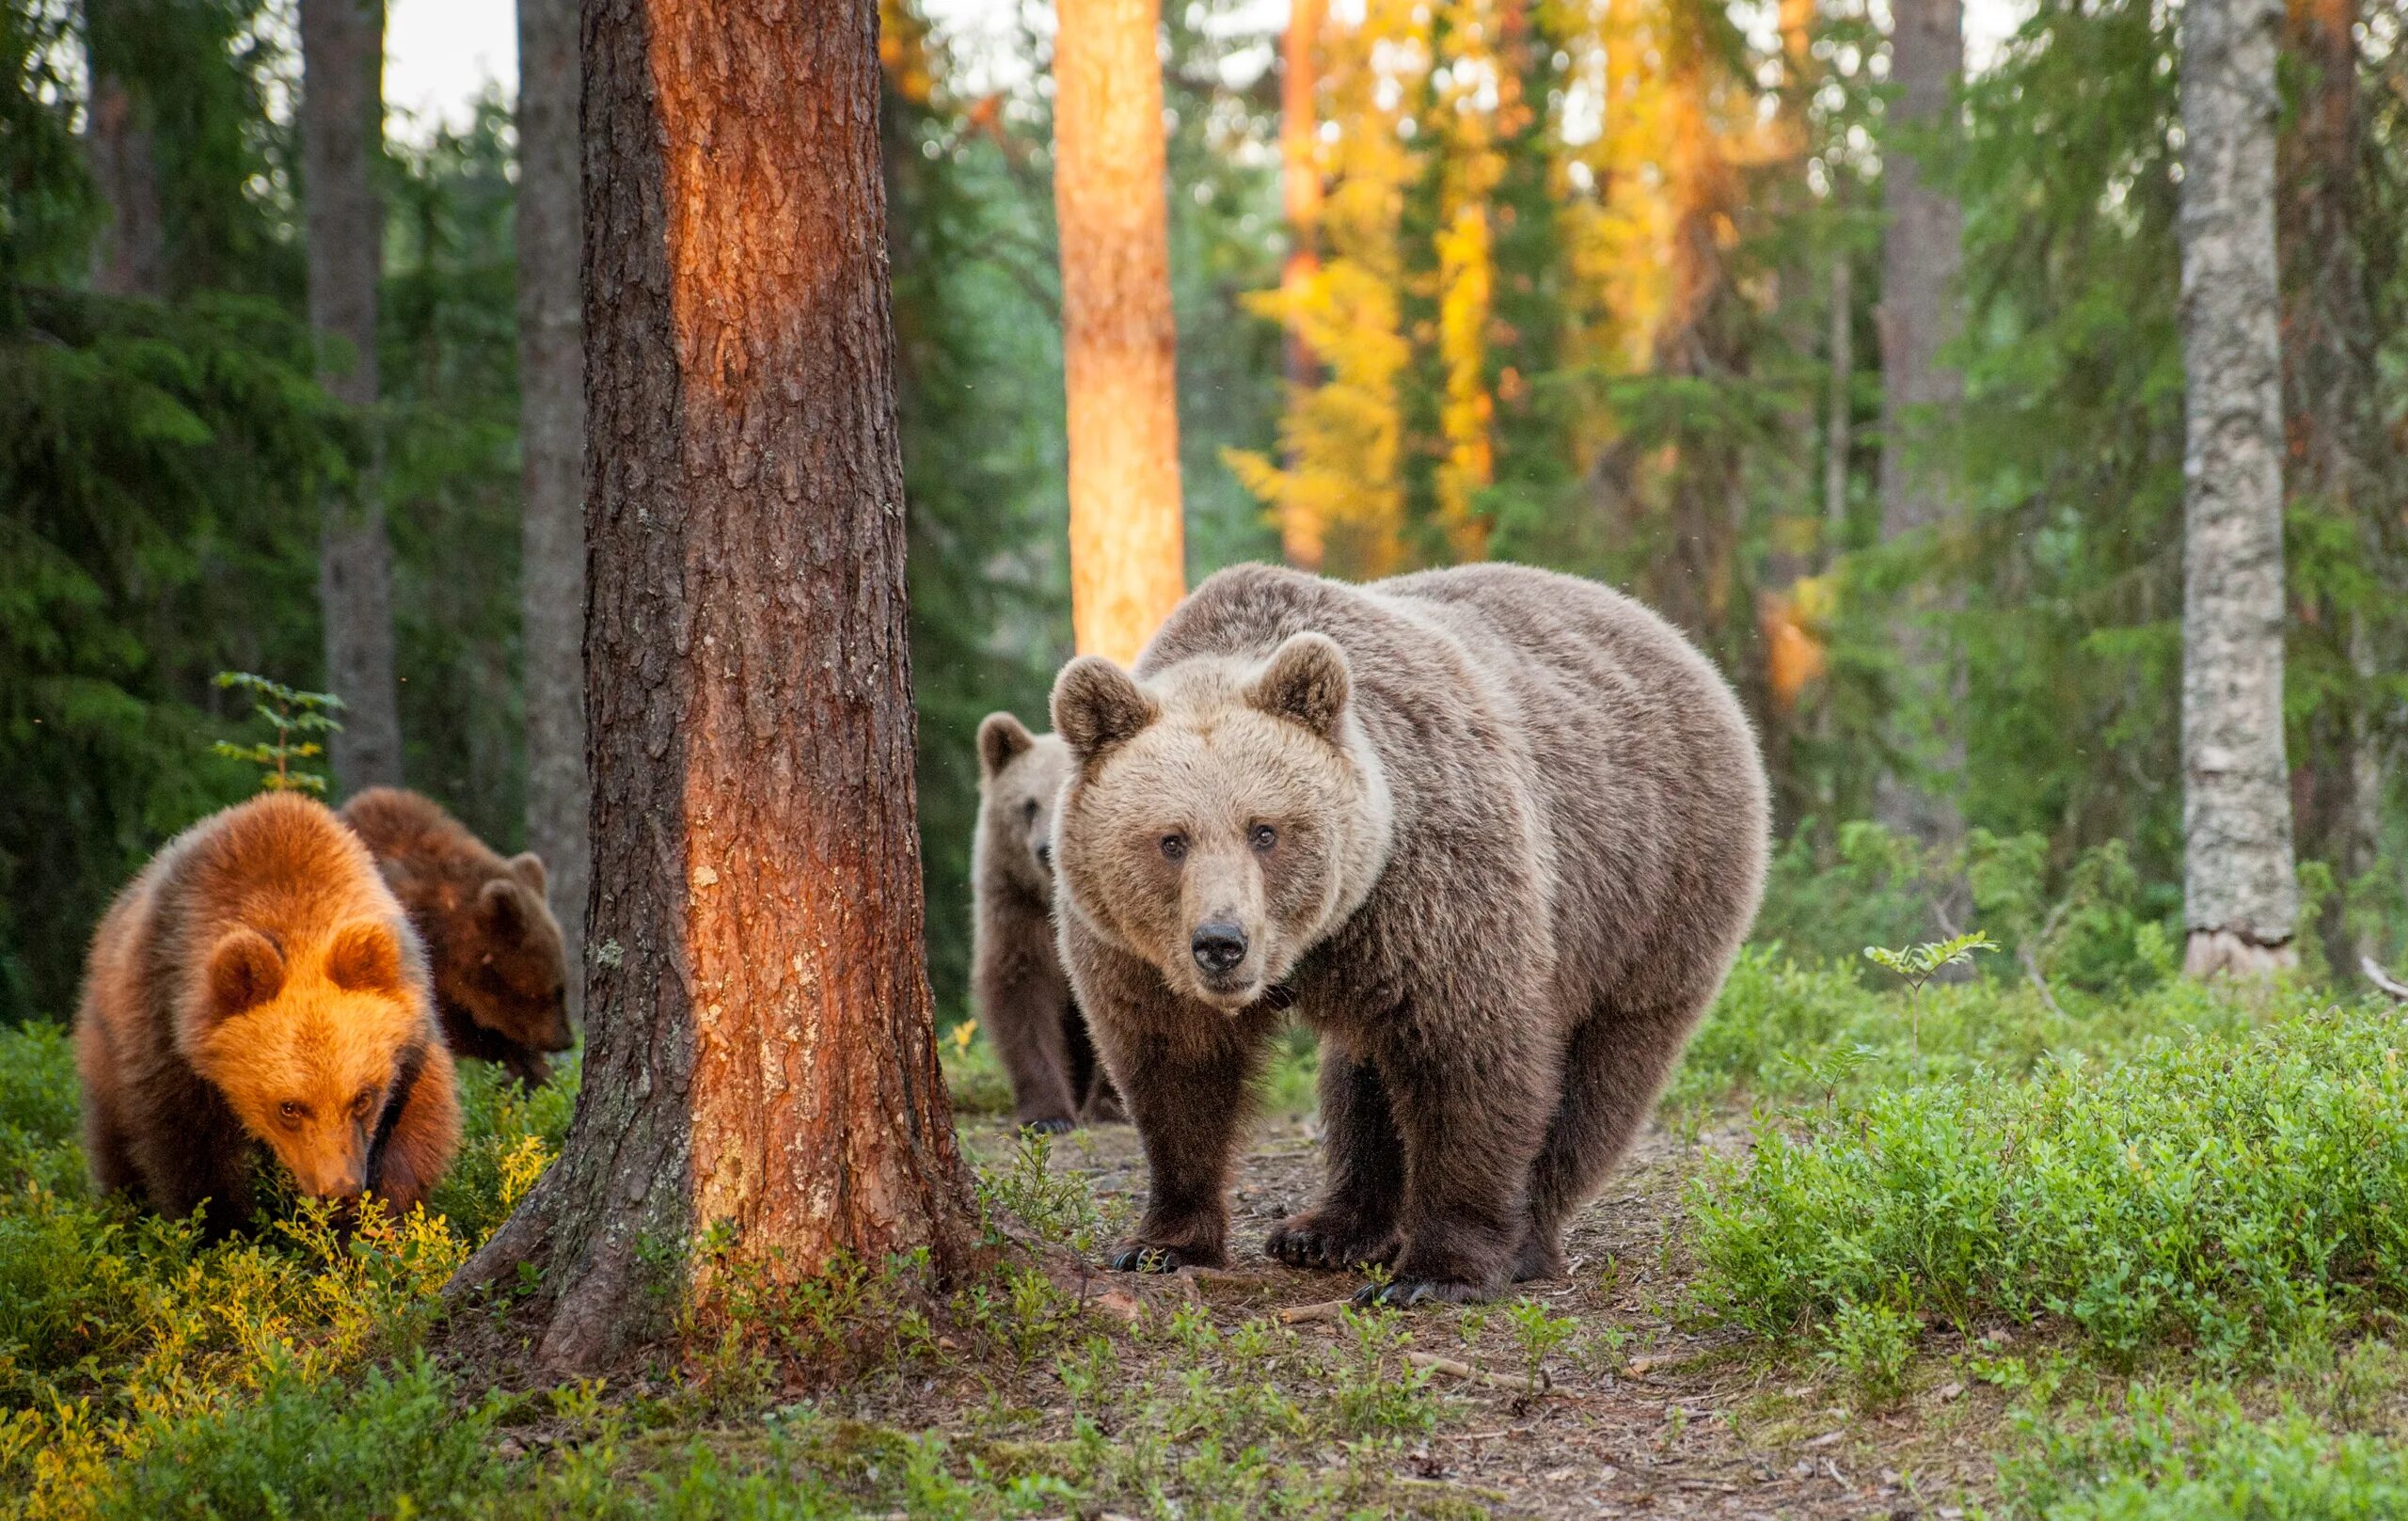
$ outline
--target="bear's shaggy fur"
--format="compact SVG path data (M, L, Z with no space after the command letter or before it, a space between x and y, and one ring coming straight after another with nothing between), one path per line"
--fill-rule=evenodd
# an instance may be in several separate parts
M1054 735L1034 735L1012 714L998 711L984 719L978 732L980 806L973 857L974 908L972 992L974 1011L1012 1080L1017 1123L1050 1132L1069 1131L1077 1120L1108 1121L1123 1118L1109 1075L1103 1071L1058 958L1052 916L1054 887L1051 852L1055 800L1070 768L1068 748Z
M454 1054L499 1063L531 1089L549 1077L546 1054L568 1050L574 1041L565 1004L563 941L557 921L547 906L546 866L532 852L504 860L429 798L404 789L380 787L365 790L346 802L340 816L358 833L425 942L433 965L435 994L446 1038Z
M420 1202L450 1164L461 1133L452 1067L436 1024L421 944L358 839L322 804L290 794L268 794L209 816L171 841L119 896L96 932L75 1032L87 1158L100 1188L134 1190L156 1212L181 1217L206 1199L213 1232L246 1224L252 1209L246 1170L256 1144L267 1148L309 1196L347 1199L370 1189L398 1212Z
M1055 832L1064 958L1104 1058L1138 1123L1152 1174L1148 1211L1114 1265L1164 1268L1225 1261L1228 1172L1267 1040L1291 1005L1319 1031L1327 1186L1321 1201L1274 1230L1266 1250L1300 1266L1392 1265L1388 1300L1471 1299L1562 1270L1561 1230L1620 1157L1726 972L1759 902L1767 847L1767 789L1752 732L1725 682L1667 622L1604 586L1527 568L1482 564L1351 587L1276 568L1242 566L1208 578L1170 617L1129 673L1093 657L1072 661L1056 679L1052 717L1075 759Z

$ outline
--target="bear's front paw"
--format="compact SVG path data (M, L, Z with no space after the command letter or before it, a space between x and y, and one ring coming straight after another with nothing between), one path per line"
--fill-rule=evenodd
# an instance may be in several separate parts
M1308 1212L1289 1217L1269 1233L1264 1245L1265 1254L1293 1268L1334 1271L1392 1262L1401 1244L1395 1229L1376 1230L1361 1224L1327 1216L1319 1212Z
M1021 1122L1020 1128L1023 1131L1051 1135L1067 1133L1076 1127L1071 1119L1056 1117L1047 1117Z
M1367 1284L1353 1296L1353 1302L1359 1306L1408 1308L1426 1304L1463 1304L1475 1302L1490 1297L1490 1291L1480 1284L1459 1280L1409 1279L1401 1278L1383 1283Z
M1131 1243L1115 1249L1109 1260L1109 1267L1115 1271L1157 1274L1174 1273L1184 1267L1218 1266L1218 1255L1209 1255L1193 1248L1153 1245Z

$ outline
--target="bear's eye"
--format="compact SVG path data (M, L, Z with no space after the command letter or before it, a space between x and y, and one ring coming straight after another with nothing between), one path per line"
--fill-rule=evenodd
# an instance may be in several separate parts
M375 1095L372 1090L363 1090L354 1099L351 1108L355 1117L363 1118L372 1110Z
M1023 817L1025 823L1034 823L1039 813L1039 803L1034 800L1029 800L1023 803Z
M278 1110L279 1116L283 1121L289 1124L298 1123L305 1116L307 1112L305 1106L295 1101L287 1101L281 1103Z
M1257 824L1251 829L1249 836L1251 846L1259 853L1268 853L1277 843L1277 831L1268 824Z
M1184 834L1174 832L1164 836L1160 842L1160 848L1165 859L1174 863L1182 861L1188 850L1188 840Z

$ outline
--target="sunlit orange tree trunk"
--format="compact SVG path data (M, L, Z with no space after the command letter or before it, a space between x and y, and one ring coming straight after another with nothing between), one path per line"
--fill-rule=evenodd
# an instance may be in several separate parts
M589 583L587 635L594 869L583 1089L562 1157L463 1275L462 1287L530 1281L537 1355L548 1369L594 1368L665 1328L654 1307L709 1304L719 1275L739 1268L780 1282L927 1247L940 1274L967 1260L971 1203L940 1074L924 969L904 582L904 504L896 430L878 120L876 0L607 0L582 14Z
M1318 154L1317 52L1323 0L1292 0L1282 44L1280 135L1282 206L1290 244L1280 277L1283 310L1283 373L1294 406L1319 380L1319 365L1307 336L1301 309L1307 287L1319 269L1318 232L1323 192ZM1277 514L1284 559L1298 568L1319 570L1325 527L1294 501L1283 501ZM1292 447L1286 461L1291 470L1299 461Z
M1061 258L1068 420L1070 566L1074 631L1078 649L1127 663L1184 593L1183 539L1175 386L1176 336L1169 277L1163 92L1157 49L1160 0L1060 0L1055 48L1055 193Z

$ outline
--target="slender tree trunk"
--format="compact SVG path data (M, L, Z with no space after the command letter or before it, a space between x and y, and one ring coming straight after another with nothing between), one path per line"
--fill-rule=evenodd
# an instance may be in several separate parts
M1291 407L1318 382L1320 368L1295 310L1306 286L1319 271L1318 230L1323 192L1318 156L1317 50L1324 0L1291 0L1282 45L1281 110L1282 205L1290 244L1280 280L1289 313L1283 332L1283 371ZM1279 523L1283 558L1293 567L1318 571L1323 553L1325 525L1291 493L1280 501Z
M160 299L166 294L166 235L151 124L146 103L138 96L119 61L135 40L130 31L140 20L119 0L86 0L86 34L91 77L87 138L88 162L109 218L93 249L92 290L109 295Z
M595 881L585 1082L561 1160L463 1275L459 1287L517 1282L521 1263L540 1267L530 1306L547 1369L595 1368L660 1330L638 1307L708 1303L716 1272L732 1263L781 1282L927 1247L939 1274L969 1260L971 1202L940 1073L925 971L905 594L905 515L896 428L877 109L879 85L876 0L599 0L583 10L589 580L588 675ZM704 1232L725 1232L726 1254L694 1254Z
M1845 247L1836 251L1830 271L1828 349L1829 366L1823 489L1825 519L1823 565L1828 568L1845 547L1848 510L1849 464L1853 447L1854 300L1852 258Z
M338 399L366 412L378 397L376 331L384 210L373 179L382 129L383 0L301 0L300 20L304 79L300 108L308 260L308 305L310 324L325 352L320 379ZM373 462L356 482L327 496L323 514L320 589L328 685L346 704L342 730L332 737L331 758L338 784L346 791L402 781L402 753L394 654L390 551Z
M1062 277L1068 419L1072 610L1077 649L1128 663L1185 591L1175 366L1176 337L1169 279L1164 133L1158 48L1159 0L1060 0L1054 62L1055 85L1055 191Z
M569 983L572 1014L582 1016L582 936L589 876L582 639L585 614L583 502L584 396L580 319L578 0L518 0L519 50L517 235L522 455L522 642L528 754L527 842L547 863L552 905L561 922L572 973Z
M2183 13L2179 103L2186 141L2180 203L2186 403L2186 508L2183 708L2188 972L2262 972L2293 960L2297 904L2283 715L2284 594L2281 366L2274 206L2277 39L2282 11L2275 0L2194 0Z
M1883 284L1879 310L1884 384L1880 483L1884 541L1941 529L1955 513L1929 441L1930 431L1961 398L1961 377L1939 356L1961 327L1958 287L1962 261L1962 213L1952 192L1926 184L1914 138L1947 130L1955 120L1955 90L1963 68L1960 0L1896 0L1893 7L1891 135L1884 141L1882 178L1888 220L1883 242ZM1899 741L1935 775L1952 780L1963 770L1963 737L1953 712L1963 681L1957 659L1929 626L1942 604L1935 596L1910 596L1894 627L1907 689L1905 707L1924 721L1900 729ZM1956 802L1911 775L1890 774L1876 782L1875 810L1882 822L1928 843L1952 842L1962 831Z

